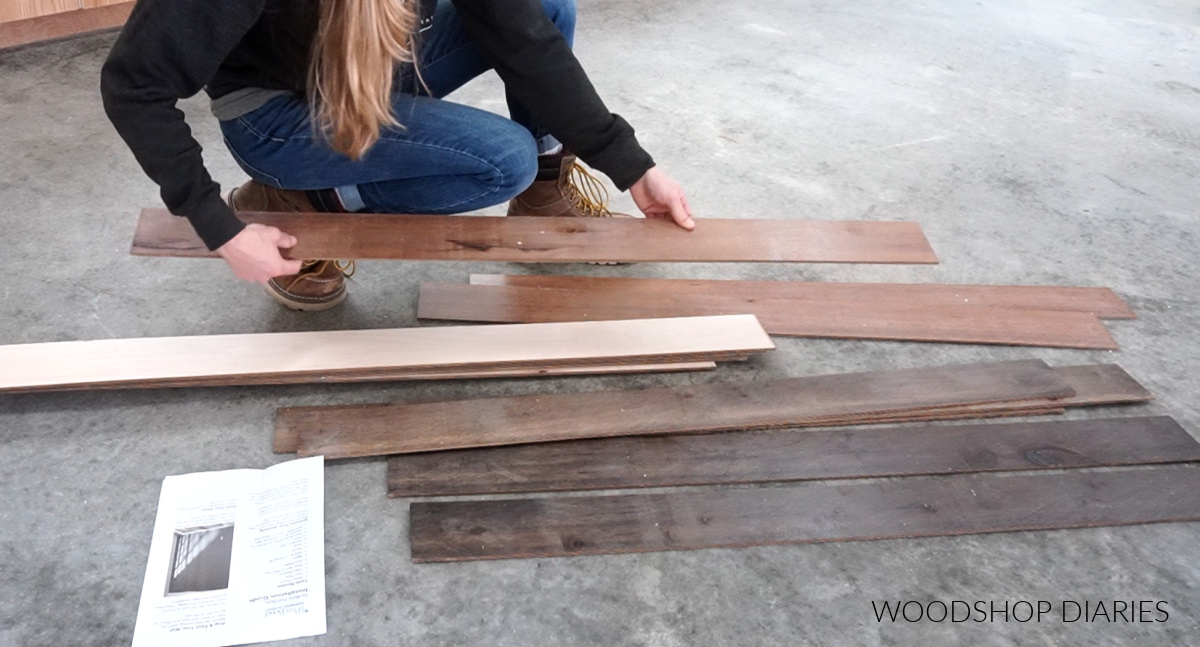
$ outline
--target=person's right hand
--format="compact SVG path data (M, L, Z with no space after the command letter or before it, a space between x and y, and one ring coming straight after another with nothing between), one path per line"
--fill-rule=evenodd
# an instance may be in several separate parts
M238 234L215 251L226 261L237 277L243 280L264 283L273 277L300 273L301 260L285 260L280 253L280 248L292 248L297 242L296 238L283 232L277 228L259 224L249 224Z

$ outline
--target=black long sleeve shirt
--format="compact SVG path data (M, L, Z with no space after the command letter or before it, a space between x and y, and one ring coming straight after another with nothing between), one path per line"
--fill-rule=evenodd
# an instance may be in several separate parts
M220 190L203 165L201 150L175 103L204 89L213 99L246 87L287 90L304 94L310 49L316 31L318 0L139 0L102 69L101 88L106 113L148 176L160 186L163 201L173 214L186 216L210 250L221 246L245 227L220 198ZM546 16L540 0L452 0L470 33L477 39L509 91L554 136L587 163L609 176L620 190L626 190L655 163L640 146L630 125L606 108L561 33Z

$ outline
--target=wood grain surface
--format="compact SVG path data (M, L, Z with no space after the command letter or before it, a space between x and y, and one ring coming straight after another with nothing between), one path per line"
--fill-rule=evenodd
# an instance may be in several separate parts
M813 482L766 488L710 489L700 492L411 503L410 511L411 552L414 563L657 551L1075 528L1200 520L1200 468L1187 464L1144 468L934 476L870 482L854 481Z
M610 218L565 218L238 212L243 221L273 225L298 238L298 245L287 252L292 258L315 258L546 262L817 262L840 263L938 263L919 225L910 222L705 219L691 233L662 220ZM212 257L186 221L161 209L146 209L141 212L131 252L136 255L188 257Z
M9 22L0 22L0 50L50 40L101 30L115 28L124 24L132 10L135 2L123 2L116 4L111 4L42 15Z
M393 456L388 463L389 497L449 496L750 483L1090 467L1200 461L1200 445L1170 417L1147 417L968 425L802 431L761 431L690 435L624 437Z
M1116 342L1098 318L1091 312L984 307L971 305L933 305L853 296L831 300L746 297L732 291L663 290L658 292L455 284L451 283L423 283L420 289L418 316L423 319L489 322L550 322L633 319L678 316L695 316L748 313L757 316L769 334L783 336L1014 345L1116 350Z
M644 294L721 294L753 299L812 300L822 302L839 302L851 300L867 300L895 305L921 304L927 306L976 306L1011 309L1057 310L1092 312L1102 319L1135 319L1137 314L1112 289L1090 287L884 283L840 283L836 282L660 279L538 275L470 274L469 281L471 285L496 285L602 291L623 294L635 293Z
M419 375L568 367L676 363L741 357L773 348L772 343L753 316L686 318L635 321L331 331L107 340L0 346L0 391L12 392L85 388L154 387L313 382L372 379L400 379L407 373Z
M398 376L405 380L485 379L504 378L556 377L570 376L684 372L713 370L718 365L714 362L690 362L688 363L657 364L607 365L569 367L505 369L485 371L403 374ZM296 453L298 445L298 431L289 427L285 424L275 426L273 448L274 453ZM366 376L350 376L340 382L365 381L374 381L391 379L387 373Z
M1107 363L1062 367L1055 367L1055 372L1075 390L1076 394L1062 400L1064 406L1087 406L1147 402L1154 399L1154 395L1117 364Z
M2 0L0 4L0 22L8 22L76 10L82 8L81 0Z
M1004 362L767 380L735 384L712 384L639 390L546 394L403 405L287 408L277 411L277 423L299 430L298 456L323 455L329 459L628 435L682 433L795 426L806 421L901 412L963 404L1066 397L1075 392L1039 359Z

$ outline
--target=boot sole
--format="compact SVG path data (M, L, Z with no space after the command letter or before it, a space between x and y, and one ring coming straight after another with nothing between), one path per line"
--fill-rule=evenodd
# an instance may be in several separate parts
M273 299L290 309L296 311L314 312L328 310L340 305L345 299L347 295L347 291L344 287L332 298L326 301L321 301L315 302L294 300L267 285L265 290Z

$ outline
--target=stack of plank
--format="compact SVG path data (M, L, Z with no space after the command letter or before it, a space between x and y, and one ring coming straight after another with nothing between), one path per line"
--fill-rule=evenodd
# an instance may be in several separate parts
M756 315L770 334L788 336L1020 345L1112 350L1118 346L1099 319L1135 319L1135 314L1121 298L1108 288L921 284L655 279L565 276L471 275L469 284L428 283L421 285L418 316L424 319L487 322L553 322L748 313Z
M398 498L705 485L708 489L689 493L413 503L410 523L413 558L417 562L567 555L1129 524L1200 518L1200 470L1185 466L1102 472L1082 468L1200 461L1200 445L1168 417L839 431L835 426L1061 412L1066 407L1145 402L1153 397L1115 364L1052 368L1037 360L1017 361L616 392L576 393L414 404L286 408L277 412L275 451L338 458L389 455L389 494ZM817 480L817 482L744 490L714 486ZM980 474L1072 468L1072 469L1064 474ZM895 483L828 481L903 476ZM785 427L823 427L818 432L754 431Z
M752 315L725 316L624 321L250 334L41 343L0 346L0 392L52 391L85 389L214 386L558 375L707 369L715 366L714 362L740 360L775 347Z

